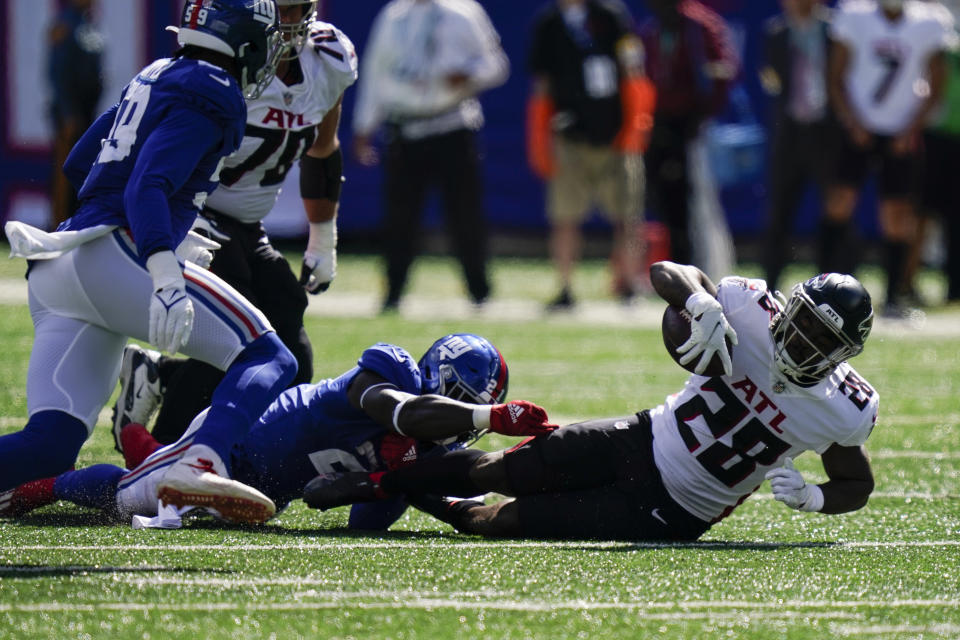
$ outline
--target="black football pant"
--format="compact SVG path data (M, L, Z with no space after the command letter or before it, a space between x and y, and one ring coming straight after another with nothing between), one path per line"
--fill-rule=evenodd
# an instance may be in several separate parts
M430 188L437 187L439 191L452 251L461 264L470 297L477 303L487 298L490 288L487 276L487 233L482 204L481 170L475 134L471 131L463 129L448 133L409 141L396 135L387 147L384 169L385 220L382 240L388 286L387 303L396 304L404 292L409 269L419 249L422 214Z
M290 386L310 382L313 376L312 347L303 326L303 317L307 304L306 293L284 257L271 244L260 223L242 223L207 209L202 213L213 219L220 231L230 236L230 241L217 240L223 247L214 253L210 270L231 285L265 314L281 340L291 351L297 360L298 372ZM225 374L217 368L196 359L181 360L164 358L161 365L161 380L166 389L162 406L152 433L159 442L166 444L173 442L181 436L195 416L209 405L214 390Z

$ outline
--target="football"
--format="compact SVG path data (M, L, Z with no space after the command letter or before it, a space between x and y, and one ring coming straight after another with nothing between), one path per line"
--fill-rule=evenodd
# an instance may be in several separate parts
M676 353L676 348L683 344L689 339L691 332L691 316L685 308L673 305L668 305L664 312L662 320L662 334L664 345L671 356L678 364L682 354ZM706 376L718 376L724 374L723 365L719 355L715 354L702 374ZM693 374L700 357L700 355L688 363L680 366ZM732 343L728 337L726 343L728 351L732 354Z

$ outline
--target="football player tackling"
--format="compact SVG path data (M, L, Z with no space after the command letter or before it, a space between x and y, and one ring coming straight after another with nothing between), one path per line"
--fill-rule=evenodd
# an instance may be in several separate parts
M797 510L841 513L862 508L874 487L870 465L862 446L877 421L878 394L845 360L860 353L872 326L873 314L869 293L851 276L827 273L795 286L785 305L768 291L763 281L727 276L717 286L698 268L662 261L651 266L651 283L666 302L687 308L692 317L693 353L699 353L701 371L730 336L735 344L722 376L691 375L683 388L653 409L622 418L595 420L563 427L503 451L489 453L468 449L449 453L383 474L345 473L317 478L306 487L304 501L321 509L388 496L406 495L411 503L465 532L490 536L648 540L695 540L736 508L769 479L776 499ZM806 483L791 460L808 449L820 454L828 482L818 486ZM496 491L516 498L489 505L473 500L451 500L439 496L474 496Z
M245 438L230 451L234 477L262 491L281 507L301 496L305 485L318 474L347 470L384 471L401 467L461 445L484 429L508 435L530 435L553 430L543 409L521 400L503 404L508 386L508 368L502 355L488 340L472 334L451 334L436 341L417 362L400 346L378 343L363 351L356 366L338 377L288 389L266 410ZM131 471L111 465L96 465L18 487L6 502L0 502L0 516L17 516L61 498L123 515L153 516L158 514L157 486L165 471L188 447L196 425L204 419L202 413L180 441L162 448L141 425L132 424L123 428L124 451ZM352 528L385 529L406 509L406 502L401 497L355 506L349 519ZM164 517L166 528L180 521L176 514Z
M298 371L290 386L313 380L312 346L302 323L309 293L316 294L326 289L336 274L336 217L342 180L342 154L337 134L344 91L357 79L357 59L352 43L339 29L316 18L317 0L278 0L279 27L285 48L272 77L259 97L247 101L246 127L238 151L225 160L218 189L209 196L197 219L198 229L220 244L209 267L263 312L281 340L297 358ZM163 403L152 432L165 445L178 439L199 412L207 406L224 372L200 359L172 359L130 344L125 351L121 379L121 395L115 408L113 431L119 449L119 430L129 422L146 422L143 416L157 406L163 388ZM295 161L300 165L299 189L310 230L299 281L284 256L272 246L261 222L274 207L287 174ZM147 383L139 398L132 391L142 383Z
M139 73L125 88L118 103L97 119L71 151L63 170L79 191L79 209L52 234L12 222L6 227L15 254L31 259L28 271L29 306L36 331L27 380L28 423L22 431L0 437L0 491L70 469L113 389L128 336L145 341L171 353L180 351L227 371L190 446L159 482L159 491L168 503L211 506L230 519L259 522L273 514L274 504L263 494L230 478L229 451L294 376L297 363L261 313L221 279L189 262L184 264L174 252L186 237L200 207L216 186L223 159L240 146L246 117L245 97L257 96L271 76L281 49L274 0L209 0L186 3L178 35L179 50L170 58L157 60Z

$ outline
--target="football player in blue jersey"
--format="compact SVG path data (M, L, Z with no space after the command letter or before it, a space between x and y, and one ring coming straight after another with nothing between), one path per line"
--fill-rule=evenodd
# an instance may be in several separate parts
M221 279L176 256L200 208L217 183L222 160L239 147L247 115L244 98L256 96L270 78L282 49L274 0L200 0L186 3L178 35L179 50L171 58L159 59L142 70L123 90L119 102L97 119L69 154L63 171L79 191L79 207L53 234L14 222L5 227L15 254L28 258L29 304L36 332L27 381L28 422L24 430L0 437L0 491L70 469L114 387L127 337L135 337L171 353L180 352L223 368L227 372L192 440L192 446L158 483L161 497L177 506L196 504L215 507L225 518L249 522L265 521L276 509L269 497L230 478L230 451L296 373L295 360L261 313Z
M234 477L263 492L281 507L302 496L303 487L315 476L345 471L383 472L404 467L435 453L457 448L487 430L513 436L537 435L554 429L542 408L522 400L503 404L508 386L508 368L502 355L487 339L471 334L451 334L436 341L417 363L402 347L380 342L364 350L355 367L336 378L300 385L283 392L267 409L247 435L230 453ZM189 448L202 413L180 441L161 448L141 424L129 424L121 431L130 471L110 465L97 465L20 486L8 501L0 503L0 516L15 516L58 499L109 510L126 516L158 514L157 486L165 471ZM385 529L407 508L402 496L374 503L356 506L350 514L351 528Z
M318 294L327 288L336 274L336 223L342 180L342 153L337 135L344 92L357 79L357 57L351 40L332 24L317 19L317 0L277 0L280 30L286 45L273 77L260 96L247 102L247 124L239 150L227 158L220 173L220 185L201 208L194 230L208 235L219 244L209 268L260 309L297 360L299 370L289 386L313 381L313 349L303 321L309 294ZM162 403L151 433L162 443L169 444L180 438L196 415L210 404L211 395L224 374L220 369L198 359L172 358L131 343L126 349L120 376L121 392L114 410L113 433L119 450L119 431L129 422L145 423L158 404ZM282 186L293 187L287 177L295 162L300 166L299 192L310 230L299 280L283 254L274 247L261 221L275 208Z

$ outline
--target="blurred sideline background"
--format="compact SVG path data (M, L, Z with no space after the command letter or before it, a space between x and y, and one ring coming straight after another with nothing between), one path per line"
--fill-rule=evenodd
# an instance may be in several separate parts
M0 6L0 32L3 36L0 76L4 85L0 97L0 217L47 227L50 221L48 192L51 169L51 129L48 115L49 91L45 77L47 30L61 0L4 0ZM511 77L504 86L482 94L487 124L481 132L486 185L485 206L492 233L491 251L494 255L546 256L546 227L542 185L527 167L524 150L524 112L530 79L526 69L528 38L533 17L546 0L485 0L484 5L500 35L511 62ZM757 79L758 51L762 23L781 8L776 0L716 0L706 2L722 13L731 25L743 63L740 79L726 114L706 134L726 216L736 241L738 260L754 260L765 221L766 198L765 181L766 103ZM158 2L154 0L98 0L97 21L106 37L104 108L116 100L124 84L149 61L169 54L175 46L175 37L163 29L177 22L180 2ZM379 168L368 169L354 163L347 153L343 196L339 222L341 251L375 251L381 209ZM344 31L354 42L361 60L372 20L384 3L378 0L322 0L321 15ZM296 188L287 188L265 224L274 239L300 239L306 228ZM587 255L605 256L606 224L596 216L587 225ZM861 231L867 239L877 237L871 188L861 202L857 215ZM347 90L340 133L345 150L350 148L355 86ZM809 240L816 220L810 197L797 221L797 240ZM442 221L434 201L428 209L424 228L438 232ZM642 1L626 0L638 23L648 15ZM426 249L443 253L443 239L429 234ZM296 166L287 179L287 185L297 185Z

